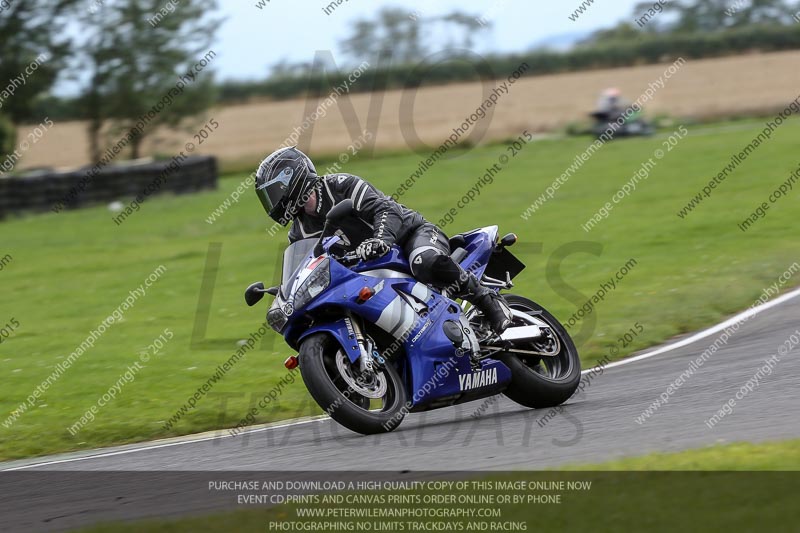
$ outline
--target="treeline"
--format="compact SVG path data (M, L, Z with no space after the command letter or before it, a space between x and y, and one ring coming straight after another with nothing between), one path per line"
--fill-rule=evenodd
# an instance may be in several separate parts
M747 27L716 32L663 34L659 33L641 33L636 40L611 40L589 45L579 46L569 52L535 51L520 54L496 55L480 58L475 56L455 57L428 67L426 63L401 65L388 68L371 68L363 71L355 82L348 82L350 71L319 73L273 78L256 82L226 82L218 85L218 104L240 104L256 99L269 99L280 100L312 95L326 95L335 87L349 83L351 92L365 92L502 78L514 71L524 62L529 66L523 75L532 76L574 71L622 67L669 62L681 57L688 59L712 58L754 52L767 52L800 49L800 25L794 26ZM70 101L48 98L37 103L54 119L84 119L81 109Z
M712 58L755 52L768 52L800 49L800 25L792 26L745 27L716 32L694 33L642 33L635 39L610 40L579 46L567 52L535 51L520 54L494 55L481 59L473 56L454 58L427 67L425 63L401 65L389 68L373 68L365 71L351 87L349 92L363 92L384 89L412 88L420 86L472 81L489 78L501 78L507 76L524 62L530 66L523 75L532 76L586 70L622 67L669 62L681 57L688 59ZM331 74L307 74L302 77L290 77L254 82L226 82L219 87L219 102L224 103L241 103L255 98L285 99L311 94L326 94L347 80L348 71Z
M11 2L0 0L0 157L5 171L12 169L30 145L17 139L16 126L68 119L86 119L91 161L97 162L121 137L126 138L126 149L120 157L139 158L144 140L161 126L178 130L184 119L198 116L216 101L211 64L217 55L211 47L219 23L216 0L192 0L165 3L161 0L121 0L113 2L95 2L88 6L86 0L28 0ZM52 96L58 81L69 79L77 83L79 96L72 100Z

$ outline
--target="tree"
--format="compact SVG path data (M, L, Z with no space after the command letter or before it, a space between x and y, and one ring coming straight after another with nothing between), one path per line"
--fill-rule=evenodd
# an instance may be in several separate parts
M655 12L651 1L641 2L634 7L632 15L635 21L646 17L646 23L643 27L627 22L621 22L613 27L596 31L580 44L589 45L611 41L621 42L637 38L643 34L664 33L691 33L712 32L755 25L790 25L795 23L793 16L796 10L785 0L704 0L682 1L674 0L664 5L662 13Z
M343 52L355 62L359 62L371 55L372 51L376 48L377 34L374 22L369 20L362 19L355 22L351 36L340 43Z
M598 30L594 32L587 38L580 41L579 44L584 45L590 45L598 42L611 41L622 41L630 39L635 39L642 34L641 30L636 27L632 24L627 22L621 22L611 28Z
M0 165L2 165L6 156L13 153L16 147L16 129L9 119L2 114L0 114Z
M781 0L751 0L751 2L733 15L734 19L733 26L739 26L753 24L794 24L793 15L797 10L790 6L785 2Z
M129 0L106 3L94 14L89 15L88 22L91 32L85 47L85 54L91 66L91 80L83 95L84 110L90 118L89 134L92 139L92 158L96 161L101 151L99 135L106 123L111 122L111 133L117 138L130 134L131 158L140 157L142 142L159 126L176 128L187 118L197 115L213 104L215 95L212 72L208 66L197 72L197 62L214 60L209 47L220 21L208 15L216 9L216 0L183 0L179 3L160 0ZM145 128L137 127L143 117L147 117ZM180 95L174 90L181 86ZM178 80L183 76L183 86Z
M59 73L72 49L72 43L63 30L66 23L66 17L79 0L26 0L9 2L0 12L0 84L0 110L16 123L43 119L33 114L36 99L51 88L58 78ZM13 87L10 92L2 93L9 87ZM24 83L19 77L24 76Z
M793 10L785 0L699 0L689 2L675 1L667 3L664 7L664 12L673 14L672 20L667 23L661 23L658 27L664 31L677 32L688 32L715 31L731 27L738 27L753 24L786 24L791 23ZM640 16L653 6L652 2L643 2L634 7L634 16Z
M488 29L489 24L482 24L478 17L473 15L470 15L457 11L451 13L438 19L447 26L454 28L456 35L455 39L449 43L449 47L454 48L460 47L467 49L471 49L474 43L474 39L477 34L483 30Z
M384 8L377 13L375 20L361 19L354 24L351 35L340 43L343 52L354 63L372 59L376 50L392 50L394 60L399 63L417 63L438 44L453 50L472 47L475 36L488 29L490 25L482 24L477 16L456 11L446 15L424 19L416 14L401 8ZM445 44L432 42L433 36L449 36Z

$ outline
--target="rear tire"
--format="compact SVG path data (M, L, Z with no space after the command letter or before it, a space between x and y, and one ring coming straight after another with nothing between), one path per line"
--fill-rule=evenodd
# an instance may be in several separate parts
M502 295L510 307L530 314L534 314L550 325L560 342L561 348L557 356L528 356L506 352L495 356L512 371L512 381L503 393L517 403L530 408L544 408L557 406L568 400L574 393L580 383L581 372L579 355L568 333L558 320L545 309L531 300L517 295Z
M378 372L383 375L386 382L386 393L381 399L382 405L380 410L370 408L370 399L359 394L352 386L347 384L336 364L336 358L343 356L349 362L338 343L327 334L319 333L304 339L300 347L299 362L301 375L308 390L319 406L337 422L350 430L366 435L389 432L398 426L407 413L407 394L401 378L391 363L387 362Z

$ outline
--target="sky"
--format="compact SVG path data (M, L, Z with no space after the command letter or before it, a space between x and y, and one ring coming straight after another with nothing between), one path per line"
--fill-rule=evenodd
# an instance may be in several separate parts
M477 38L473 51L483 54L493 52L523 52L542 42L558 37L582 36L594 30L611 26L622 20L633 21L633 7L642 0L598 0L574 21L569 18L583 0L559 0L560 4L550 3L546 4L543 0L389 0L219 0L218 14L223 20L218 28L212 48L217 54L212 67L217 80L263 80L269 75L271 66L283 60L293 63L312 62L317 51L330 51L338 66L344 62L338 43L350 36L350 30L357 19L371 19L384 7L404 8L422 18L432 18L458 10L466 14L479 16L491 23L491 27ZM79 73L78 80L61 79L53 92L61 96L76 96L86 81ZM343 2L327 14L322 10L332 2ZM163 13L168 17L167 4L183 0L163 0ZM85 0L92 5L103 0ZM72 31L79 32L77 25Z
M392 0L345 0L328 15L323 10L332 0L220 0L220 12L226 19L219 29L214 49L220 56L214 61L218 79L263 79L269 72L269 66L283 59L293 62L312 61L315 50L331 50L338 64L339 42L350 34L349 29L358 18L371 18L383 7L391 6L418 12L421 17L442 15L456 10L482 16L494 24L476 44L476 52L521 52L535 44L557 35L587 32L612 25L621 20L633 20L632 10L642 0L598 0L574 22L568 18L580 4L582 0L561 0L554 2L539 0L405 0L401 2ZM255 6L260 1L266 5L261 9Z

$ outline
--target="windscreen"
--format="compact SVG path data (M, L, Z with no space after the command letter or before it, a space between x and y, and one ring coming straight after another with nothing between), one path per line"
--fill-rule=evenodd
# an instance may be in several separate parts
M294 278L294 275L301 263L310 255L318 240L314 238L297 241L289 245L284 253L282 274L281 291L284 296L287 296L290 285Z

